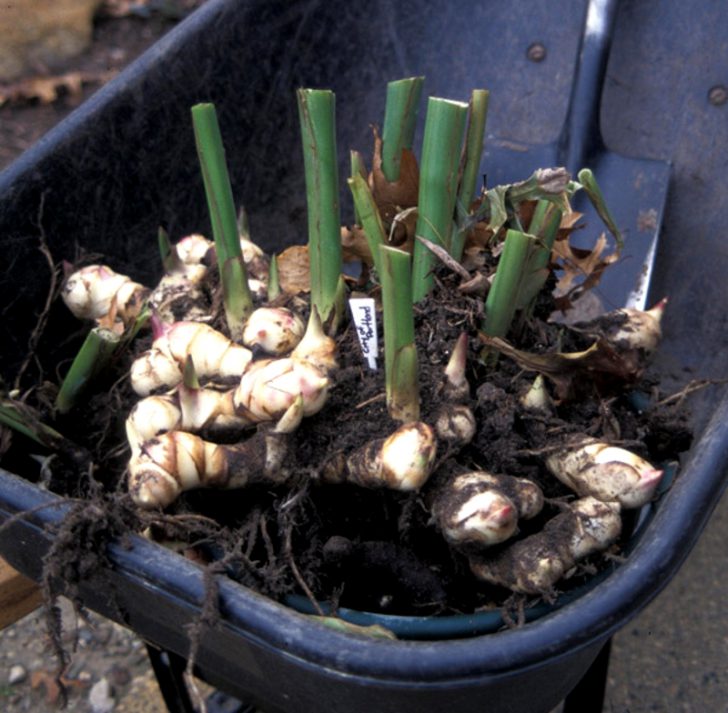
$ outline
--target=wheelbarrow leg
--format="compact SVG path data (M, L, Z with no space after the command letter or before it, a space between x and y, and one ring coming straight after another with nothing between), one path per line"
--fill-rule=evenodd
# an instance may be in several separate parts
M162 650L147 644L147 652L162 696L169 713L198 713L191 700L184 676L187 664L184 658L171 652ZM256 707L231 697L220 691L216 691L207 698L206 703L208 713L255 713Z
M160 692L170 713L196 713L187 689L184 678L186 663L185 659L171 652L161 650L147 643L146 648L154 674L157 680Z
M589 669L576 686L565 699L561 713L600 713L603 709L611 647L611 639L606 642Z

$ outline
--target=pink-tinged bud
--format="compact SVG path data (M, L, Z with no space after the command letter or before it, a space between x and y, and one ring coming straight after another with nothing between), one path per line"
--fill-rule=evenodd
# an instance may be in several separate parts
M644 350L648 355L656 350L662 335L661 322L667 302L666 297L649 310L643 311L630 308L620 309L618 313L626 316L626 320L610 337L610 341L628 348Z
M622 508L629 509L642 507L652 499L664 472L630 451L600 442L587 440L563 449L546 458L546 465L556 477L580 496L592 496L604 502L617 501Z
M312 308L304 336L291 354L291 358L308 362L320 369L326 371L336 368L337 364L336 357L336 342L325 334L321 320L316 309Z
M258 346L268 353L276 356L280 356L293 350L299 343L304 333L304 325L301 319L289 309L264 307L253 311L246 323L243 333L242 342L249 347Z
M443 397L450 401L461 401L469 398L469 384L466 377L466 371L468 339L467 333L462 333L456 342L447 365L444 371L445 375L445 384L443 390Z

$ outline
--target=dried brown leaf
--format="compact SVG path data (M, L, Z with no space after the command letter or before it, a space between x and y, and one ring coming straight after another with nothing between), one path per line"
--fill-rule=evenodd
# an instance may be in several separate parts
M291 294L310 291L309 255L307 246L291 246L277 256L277 262L281 289L285 292Z
M591 387L595 387L600 391L608 391L634 383L640 378L643 372L643 365L637 350L618 350L604 339L598 339L586 350L579 352L555 352L543 354L536 354L517 349L505 340L480 333L479 336L485 345L514 360L521 368L542 374L554 384L557 398L561 400L568 400L576 398Z
M36 670L31 673L30 679L31 689L36 689L43 687L45 691L45 699L47 704L51 705L58 704L61 700L63 689L71 689L82 690L86 688L90 685L88 682L77 679L67 678L62 675L59 678L56 674L43 670Z
M27 78L12 83L0 85L0 106L10 103L19 103L33 101L37 101L42 104L51 104L64 94L74 97L80 96L84 84L97 83L103 84L115 75L114 71L107 72L71 72L55 76L39 76Z
M355 225L350 228L343 225L341 229L342 257L345 262L361 261L370 266L373 264L373 260L365 232L361 226Z
M556 241L553 248L552 259L563 272L556 286L555 293L559 308L564 310L580 295L599 284L604 270L619 259L619 252L615 251L605 255L604 252L607 246L606 234L602 233L594 246L591 250L573 247L568 240Z
M375 128L374 133L374 141L373 166L369 181L374 199L379 209L385 226L389 226L395 215L403 210L417 205L419 189L419 170L416 157L410 150L404 149L400 164L400 176L397 181L389 182L382 171L382 140Z

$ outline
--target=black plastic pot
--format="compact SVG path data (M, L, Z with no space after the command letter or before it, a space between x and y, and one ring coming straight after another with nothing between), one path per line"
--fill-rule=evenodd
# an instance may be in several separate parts
M0 234L2 314L0 368L9 380L25 354L30 330L46 299L48 268L37 248L42 233L55 259L73 259L76 247L105 254L117 270L151 282L157 271L154 236L160 221L176 236L206 227L205 206L190 127L189 106L210 99L218 106L237 197L248 207L254 237L269 249L304 240L305 203L294 93L299 85L332 87L337 94L340 147L369 148L368 121L382 113L384 82L395 77L425 73L429 93L463 99L474 85L493 90L489 134L534 141L548 141L560 130L583 13L582 2L535 3L291 2L212 0L81 108L0 176ZM691 550L724 488L728 451L728 405L715 388L694 404L697 437L676 481L628 560L602 584L573 603L519 629L457 640L387 641L340 633L224 579L220 584L223 623L206 633L197 659L200 675L225 691L255 702L266 711L434 711L547 712L574 687L608 638L660 592ZM671 295L661 362L668 373L688 368L697 377L726 376L720 355L728 339L724 318L728 257L719 242L728 214L721 191L728 141L728 122L707 93L727 62L720 32L728 20L728 9L706 0L688 11L676 0L654 5L642 0L625 3L619 15L601 124L610 147L621 152L674 159L674 182L657 264L654 296ZM87 606L134 629L146 640L183 656L189 649L185 625L195 620L205 587L198 567L144 540L110 547L108 572L82 589ZM52 506L15 521L0 536L0 553L21 571L38 579L42 558L54 536L45 527L61 518L68 505L15 475L0 471L0 519L50 502ZM49 375L78 327L59 308L37 350ZM669 59L676 26L689 27L690 46L707 48L676 77ZM546 61L530 63L526 48L537 40L547 47Z

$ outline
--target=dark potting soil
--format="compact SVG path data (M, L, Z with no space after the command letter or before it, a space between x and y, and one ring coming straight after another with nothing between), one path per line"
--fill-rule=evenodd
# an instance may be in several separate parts
M635 408L633 393L640 390L659 402L657 383L649 375L618 389L615 380L577 375L579 399L556 404L549 415L526 410L519 401L535 377L505 356L487 358L477 332L482 319L482 300L461 294L453 277L440 271L433 295L416 308L416 321L421 389L421 420L433 424L442 405L443 370L459 334L467 332L470 399L478 430L472 442L459 450L440 444L434 473L420 492L410 493L321 483L322 466L339 453L347 454L374 439L386 437L399 425L387 415L382 369L370 371L361 356L354 328L347 326L338 337L339 367L324 410L305 420L292 436L286 468L291 472L286 485L256 486L234 491L197 490L185 493L164 512L139 512L125 491L125 469L129 454L124 437L124 419L137 399L125 377L134 354L126 353L89 401L55 425L79 448L56 455L37 475L54 491L78 499L72 515L62 527L46 563L47 583L62 579L78 582L103 563L104 542L132 531L144 532L191 558L277 599L294 592L339 606L386 613L422 615L470 612L484 609L529 606L541 597L515 597L507 590L478 582L470 571L467 554L451 548L440 535L431 515L432 499L442 483L461 473L478 469L530 478L543 489L547 502L541 515L521 525L518 538L539 531L572 494L544 468L543 456L573 434L584 434L626 446L656 464L675 460L691 444L686 414L669 405ZM553 305L546 298L535 308L533 317L518 324L511 335L520 348L539 352L584 350L594 338L547 321ZM600 569L614 567L629 531L627 526L621 540L604 555L591 556L557 586L559 590L574 587ZM44 386L36 391L38 404L50 419L52 396ZM134 346L136 354L150 345L148 336ZM10 448L4 456L8 468L17 450ZM548 591L541 596L549 600L557 593Z

